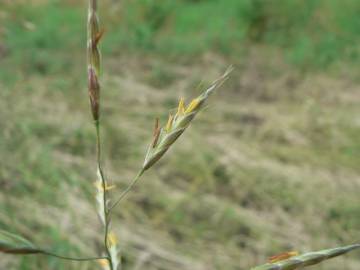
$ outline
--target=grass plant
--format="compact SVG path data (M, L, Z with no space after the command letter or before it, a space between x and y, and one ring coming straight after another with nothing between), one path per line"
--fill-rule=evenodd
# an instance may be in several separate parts
M121 269L121 257L119 251L117 238L112 229L112 211L123 199L134 186L145 172L154 166L164 155L190 125L196 115L204 108L209 97L229 76L232 68L228 69L224 74L212 83L205 91L186 106L184 100L180 100L176 112L172 113L164 126L160 127L159 120L156 119L153 135L142 166L136 176L118 197L112 203L110 193L114 187L108 181L102 166L102 151L100 131L101 124L100 109L101 75L101 57L99 45L104 32L99 25L97 0L89 0L87 53L88 59L88 85L90 104L96 135L96 166L98 178L95 184L98 209L98 214L103 225L103 249L102 256L84 257L68 257L38 246L20 236L0 229L0 252L16 255L43 255L71 261L97 261L104 270L116 270ZM294 270L317 264L325 260L342 255L360 247L360 243L347 246L307 253L299 255L298 252L287 252L271 257L265 265L252 268L254 270ZM154 22L153 27L158 27L158 23ZM158 22L162 23L161 17Z

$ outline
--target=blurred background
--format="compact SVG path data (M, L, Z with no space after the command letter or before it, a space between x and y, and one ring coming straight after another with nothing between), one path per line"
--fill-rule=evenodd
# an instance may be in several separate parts
M100 14L106 33L102 42L103 62L102 120L105 167L108 177L118 187L112 192L115 196L123 190L142 164L147 146L151 139L154 118L158 116L165 123L169 111L176 108L179 97L192 99L232 63L236 68L230 79L211 99L208 107L199 116L166 156L147 174L116 210L112 223L122 246L124 269L204 270L219 269L246 269L265 262L269 256L294 249L302 252L350 244L360 240L360 77L360 0L100 0ZM95 211L94 188L95 175L94 131L89 110L86 77L86 28L87 0L0 0L0 228L24 235L39 245L47 247L60 254L81 256L99 254L101 247L101 227ZM75 263L40 257L16 257L0 255L0 269L78 269L100 269L96 263ZM360 270L359 252L312 267L329 270Z

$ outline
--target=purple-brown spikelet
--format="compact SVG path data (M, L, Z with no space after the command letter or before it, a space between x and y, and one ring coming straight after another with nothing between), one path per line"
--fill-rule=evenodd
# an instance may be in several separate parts
M104 31L99 30L99 21L96 13L97 9L96 1L91 0L89 4L88 19L88 38L87 47L88 69L88 87L90 102L91 110L94 120L98 122L100 115L100 85L99 81L101 62L101 56L100 51L98 47L99 42L104 32Z
M88 89L90 101L91 110L93 117L95 121L99 120L99 116L100 98L100 87L96 73L94 69L89 67L88 72Z

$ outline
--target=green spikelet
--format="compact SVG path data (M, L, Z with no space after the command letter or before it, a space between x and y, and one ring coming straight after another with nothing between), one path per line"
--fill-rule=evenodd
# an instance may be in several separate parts
M191 101L187 108L185 108L183 99L180 100L177 112L175 116L170 115L167 125L165 127L161 128L158 127L158 121L155 127L153 140L151 144L148 149L143 166L144 171L148 169L152 166L167 152L170 147L182 134L190 124L199 111L201 111L210 95L228 78L233 68L231 66L222 76L212 83L204 93L199 96Z
M330 249L315 252L311 252L307 253L297 256L292 257L288 259L272 263L268 263L251 269L252 270L292 270L301 269L305 267L320 263L321 262L344 254L356 249L360 248L360 243L352 245Z

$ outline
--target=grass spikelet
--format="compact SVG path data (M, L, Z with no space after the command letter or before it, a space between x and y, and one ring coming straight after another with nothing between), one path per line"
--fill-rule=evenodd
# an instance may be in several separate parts
M106 225L105 208L104 201L104 192L106 192L106 182L104 186L104 184L99 170L99 168L97 173L98 175L98 179L95 183L96 193L95 197L96 197L97 206L98 214L104 226Z
M250 269L253 270L292 270L301 269L308 266L314 265L326 260L345 254L353 250L360 248L360 243L352 245L319 251L315 252L311 252L296 256L290 256L293 254L288 254L291 258L285 259L277 258L273 257L273 262L270 261L269 263ZM287 254L285 253L280 255ZM285 256L282 257L285 258Z
M118 269L120 262L118 254L118 247L117 249L118 240L116 236L113 232L109 232L107 236L108 240L107 239L108 246L110 253L111 262L112 266L112 269Z
M191 101L189 105L185 109L185 103L183 98L180 99L178 107L177 112L174 116L170 115L167 123L165 127L159 128L158 124L156 126L152 142L148 149L143 166L143 170L147 170L157 162L168 150L173 143L177 140L190 124L196 115L200 112L207 100L211 93L223 83L227 79L229 75L232 70L231 66L222 76L215 81L199 96Z
M99 29L99 22L96 11L97 11L97 4L95 0L90 0L89 4L88 19L88 37L87 46L88 68L88 88L90 100L91 110L94 120L97 121L99 120L100 94L100 89L99 78L101 66L101 55L98 46L100 40L103 35L104 31Z

